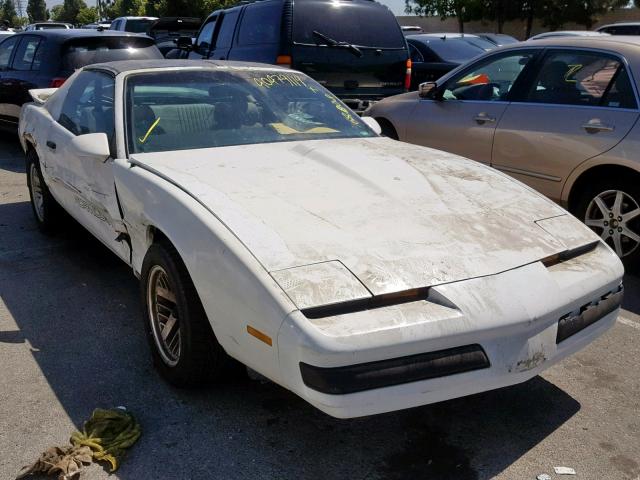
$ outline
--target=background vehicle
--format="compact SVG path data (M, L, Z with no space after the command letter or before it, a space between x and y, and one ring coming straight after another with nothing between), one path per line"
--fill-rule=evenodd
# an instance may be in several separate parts
M265 0L214 12L206 20L199 32L193 46L189 37L180 40L189 50L182 56L191 59L211 58L250 61L284 65L306 73L343 100L356 111L361 111L372 101L405 91L410 86L409 54L403 33L395 17L386 6L367 0Z
M2 85L0 89L0 127L15 132L17 127L22 104L31 100L28 90L37 88L59 87L76 69L86 65L103 61L130 59L155 59L163 57L151 38L126 33L105 31L101 32L79 29L53 29L18 33L3 40L0 44L0 81Z
M162 17L150 25L146 33L155 40L158 47L165 57L169 51L176 49L176 40L181 36L194 38L203 22L199 18L185 17Z
M602 26L596 29L597 32L610 34L611 35L640 35L640 22L623 22L607 25Z
M404 34L407 35L424 33L423 29L421 27L417 26L401 26L401 28Z
M640 76L640 38L603 35L587 39L567 37L528 42L500 49L473 61L432 84L424 84L421 95L413 93L390 98L373 106L366 114L377 118L388 135L406 141L460 154L504 171L565 206L601 236L630 266L640 260L640 137L638 89L637 80Z
M496 48L494 44L473 35L460 36L455 34L420 34L418 35L408 35L407 39L412 61L412 73L411 90L417 89L419 84L426 81L436 80L446 73L489 50Z
M102 22L97 22L83 25L82 28L85 29L95 29L93 30L101 29L106 30L110 29L111 22L105 21L100 21Z
M498 46L508 45L516 43L519 43L519 40L509 35L504 34L488 33L475 33L473 34L488 41Z
M33 91L35 102L25 106L20 122L20 138L25 151L31 204L38 227L46 233L55 230L60 205L127 264L140 279L144 327L156 368L167 381L182 387L220 381L236 359L335 417L356 417L422 405L524 382L590 343L615 324L622 297L622 264L597 236L567 212L513 179L469 160L377 136L372 119L359 118L319 84L301 73L281 68L211 61L159 61L114 62L84 67L59 91Z
M40 22L27 25L24 27L23 31L35 31L53 29L72 29L74 28L72 24L60 22L46 21L48 22Z
M155 17L128 16L126 17L118 17L111 22L109 29L112 30L129 32L134 33L146 33L148 29L159 18Z
M596 37L608 35L607 33L598 32L582 30L575 31L553 31L541 33L533 36L527 40L539 40L548 38L563 37Z

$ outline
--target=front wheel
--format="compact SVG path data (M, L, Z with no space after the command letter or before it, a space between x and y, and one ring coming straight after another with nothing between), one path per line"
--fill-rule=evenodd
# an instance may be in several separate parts
M588 226L604 240L629 267L640 265L640 187L634 182L627 179L605 179L587 187L580 196L575 214Z
M228 370L232 362L217 341L212 330L192 281L182 261L174 247L168 244L163 243L152 245L145 257L142 270L141 289L142 300L145 306L144 324L155 366L166 380L179 387L194 387L221 379Z

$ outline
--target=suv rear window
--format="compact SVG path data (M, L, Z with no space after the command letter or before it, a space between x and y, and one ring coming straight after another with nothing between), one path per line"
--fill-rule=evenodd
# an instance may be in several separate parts
M390 10L374 2L361 3L341 1L331 2L324 0L309 0L302 2L298 2L294 5L293 26L293 39L295 43L316 45L323 42L312 32L316 31L339 42L343 41L357 46L394 49L405 49L405 38L395 17Z
M151 38L141 37L105 37L98 38L81 38L72 40L64 44L62 52L62 69L67 70L73 70L88 65L98 63L121 60L131 60L162 59L163 57Z
M145 33L151 24L156 21L152 19L128 19L125 24L125 31L135 33Z

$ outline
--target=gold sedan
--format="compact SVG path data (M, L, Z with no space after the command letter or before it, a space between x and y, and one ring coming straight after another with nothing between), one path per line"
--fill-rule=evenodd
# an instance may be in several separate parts
M560 38L528 42L497 49L458 68L437 81L421 84L419 91L388 98L373 105L365 114L378 120L385 136L458 154L492 166L518 179L566 207L602 237L628 265L640 262L640 134L638 89L636 79L640 78L640 37L611 36L595 38L584 37Z

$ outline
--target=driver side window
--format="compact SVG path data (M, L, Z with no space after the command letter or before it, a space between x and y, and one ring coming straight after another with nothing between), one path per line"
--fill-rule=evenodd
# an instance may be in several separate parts
M195 48L196 52L203 56L207 56L211 47L211 44L214 30L216 23L217 17L213 17L209 22L204 25L197 38Z
M508 54L498 58L492 57L480 63L449 80L445 86L443 94L443 100L507 101L509 93L526 66L536 54L535 50Z
M80 135L92 133L106 133L111 144L115 133L113 104L115 87L114 78L103 73L92 71L83 71L74 82L65 99L58 119L58 123L75 135Z

